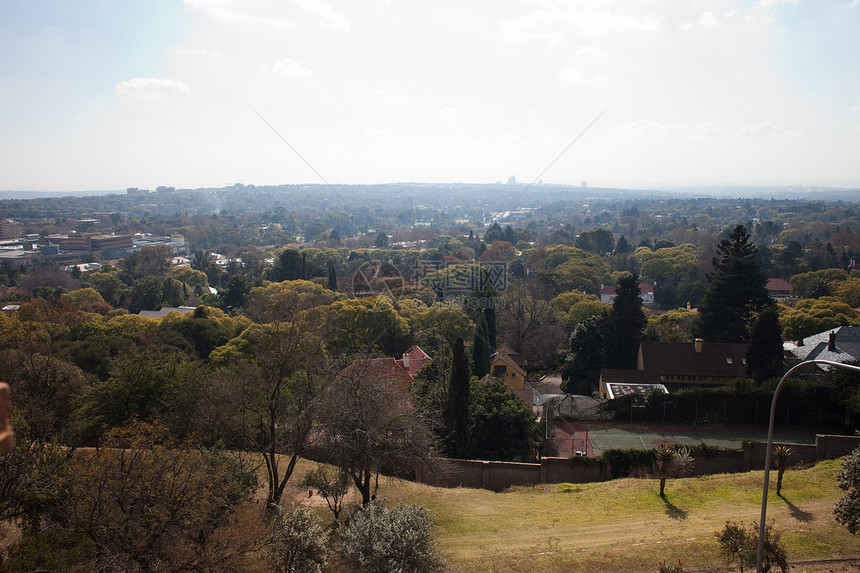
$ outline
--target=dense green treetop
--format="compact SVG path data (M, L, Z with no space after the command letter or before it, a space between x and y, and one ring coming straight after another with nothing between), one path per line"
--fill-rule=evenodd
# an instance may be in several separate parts
M772 303L765 287L767 278L762 270L756 256L757 249L743 225L737 225L725 239L721 240L717 248L717 255L713 260L714 271L709 277L709 286L699 305L698 333L706 342L745 342L748 337L748 322L752 314Z

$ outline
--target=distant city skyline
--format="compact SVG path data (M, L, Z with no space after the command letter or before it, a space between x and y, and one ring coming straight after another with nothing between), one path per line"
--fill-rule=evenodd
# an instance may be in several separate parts
M248 184L435 182L493 183L513 177L526 185L540 176L545 183L615 187L739 184L860 185L860 76L855 58L860 51L860 0L651 0L643 3L618 0L513 0L468 2L400 0L370 0L361 3L320 0L182 0L116 1L4 0L0 12L0 190L120 190L164 185L187 188ZM559 155L581 133L582 137L559 159Z

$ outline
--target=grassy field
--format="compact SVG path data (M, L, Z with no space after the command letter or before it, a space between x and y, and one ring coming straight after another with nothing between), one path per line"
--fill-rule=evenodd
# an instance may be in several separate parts
M394 502L418 503L429 508L437 517L436 540L453 569L465 572L546 572L595 571L630 572L657 571L659 561L682 561L686 571L727 571L713 535L729 520L750 524L760 516L762 472L736 474L669 480L666 500L659 498L657 480L627 479L591 484L557 484L515 489L504 494L474 489L442 489L396 480L381 480L379 496ZM790 470L785 477L782 498L776 497L772 486L767 518L781 534L791 561L860 556L860 538L851 535L833 519L832 505L844 492L836 487L836 475L841 463L837 461L828 461L806 470ZM856 564L822 568L804 565L795 566L792 571L858 571ZM296 488L291 492L297 502L308 502L308 490ZM307 463L298 469L296 483L313 464Z

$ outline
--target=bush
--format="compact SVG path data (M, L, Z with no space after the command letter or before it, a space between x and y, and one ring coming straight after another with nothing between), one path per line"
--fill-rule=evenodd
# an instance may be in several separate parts
M341 548L346 559L364 573L389 573L393 572L432 573L444 571L446 565L444 559L434 546L431 533L435 520L425 507L400 504L390 510L381 501L373 501L356 512L341 533Z
M332 512L334 516L334 525L337 525L346 495L349 493L350 485L350 479L348 473L344 470L321 464L315 469L307 473L303 481L303 485L318 490L319 494L325 499L329 508Z
M611 449L605 451L602 456L603 461L610 465L613 478L629 477L636 469L645 468L650 468L654 460L654 450L628 449L624 450L618 449Z
M327 558L327 548L325 542L326 535L316 515L308 508L304 506L292 507L289 511L283 512L276 522L271 544L268 551L273 572L282 573L319 573L326 562Z
M736 562L743 573L745 565L755 569L757 558L759 525L754 522L750 531L742 524L727 521L723 530L715 533L720 546L721 553L725 556L728 563ZM767 573L776 565L784 573L789 571L786 551L780 542L780 534L774 531L771 526L766 526L764 533L764 551L762 563L762 572Z
M845 490L849 493L837 501L834 510L837 521L843 525L853 534L860 532L860 448L857 448L846 458L840 471L837 475L838 485L841 489Z

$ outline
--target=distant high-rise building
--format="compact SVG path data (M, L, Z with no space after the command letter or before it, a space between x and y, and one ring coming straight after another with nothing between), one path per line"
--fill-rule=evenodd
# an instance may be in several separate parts
M581 181L581 186L582 188L586 188L587 186L587 181Z
M23 235L24 231L24 227L21 223L8 219L2 218L4 219L0 219L0 239L8 239L17 238Z

